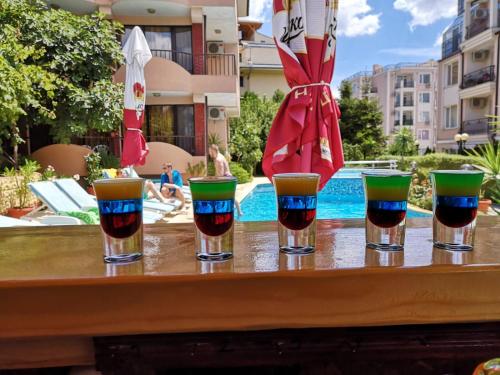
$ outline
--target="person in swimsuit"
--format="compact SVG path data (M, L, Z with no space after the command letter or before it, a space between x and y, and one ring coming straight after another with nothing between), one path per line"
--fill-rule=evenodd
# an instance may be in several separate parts
M233 176L230 171L228 162L222 153L220 153L218 145L212 144L209 148L209 156L213 159L215 168L215 176L221 177L223 176L227 177L228 176ZM235 200L235 206L237 210L239 216L243 215L240 205L239 201Z
M163 172L161 175L160 187L160 191L163 196L167 198L178 198L181 202L181 208L185 205L185 198L184 194L182 190L183 182L181 173L177 170L173 169L173 164L169 162L162 165Z

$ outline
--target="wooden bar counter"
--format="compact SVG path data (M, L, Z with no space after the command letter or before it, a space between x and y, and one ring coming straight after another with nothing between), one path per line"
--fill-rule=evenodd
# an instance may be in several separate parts
M381 253L364 247L364 220L320 221L318 225L317 252L308 256L291 256L278 253L276 223L248 223L236 225L234 259L223 263L202 263L194 258L193 225L154 225L145 227L145 254L142 261L126 265L108 265L103 262L100 229L92 226L0 229L0 369L94 364L96 356L94 349L99 338L138 335L222 332L247 332L290 329L326 329L367 328L424 325L477 324L475 331L485 327L494 333L492 344L500 340L498 325L500 320L500 223L499 218L479 217L475 247L472 252L451 252L433 249L430 219L409 220L405 251Z

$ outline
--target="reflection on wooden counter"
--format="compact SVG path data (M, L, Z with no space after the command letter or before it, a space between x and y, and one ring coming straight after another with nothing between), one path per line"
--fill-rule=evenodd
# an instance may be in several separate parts
M89 338L94 336L287 328L342 327L489 321L498 321L500 316L500 230L498 218L480 218L477 230L475 251L465 253L452 253L432 248L430 219L409 220L405 252L381 253L364 248L364 223L360 220L318 222L317 252L307 256L292 256L279 253L275 223L254 223L238 224L235 229L234 259L223 263L203 263L196 260L194 254L192 225L149 226L145 228L145 256L141 261L125 265L111 265L103 263L101 237L98 226L16 229L0 230L0 322L0 347L5 340L52 337Z

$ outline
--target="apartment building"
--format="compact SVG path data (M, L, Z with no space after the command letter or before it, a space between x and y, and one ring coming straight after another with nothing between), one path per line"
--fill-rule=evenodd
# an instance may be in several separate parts
M437 106L436 99L437 89L438 63L431 60L423 63L403 63L385 66L374 65L372 72L360 72L347 79L353 84L353 95L358 98L367 97L377 101L384 116L383 129L385 135L389 137L389 141L396 132L404 127L411 129L418 142L420 154L428 148L433 149L435 142L435 131L437 119Z
M454 137L458 134L468 133L469 137L466 146L471 147L485 143L497 136L489 124L490 120L487 116L492 115L498 115L498 105L499 89L498 80L500 24L499 15L500 0L458 0L457 17L451 26L443 33L442 52L442 58L439 62L439 84L438 115L440 119L436 134L437 138L436 147L438 151L456 152L458 147Z
M351 83L352 91L352 97L359 99L370 97L372 96L369 94L376 94L377 89L372 86L372 71L361 71L345 79Z
M283 66L280 59L277 47L274 42L273 38L259 32L262 22L246 17L239 18L240 42L240 92L242 95L247 91L251 91L261 96L272 97L275 91L279 89L286 94L290 91L283 72Z
M77 14L89 14L99 10L111 19L121 22L126 29L121 41L124 43L133 27L137 25L142 28L153 56L145 68L146 90L146 109L143 129L147 142L162 142L174 145L194 156L207 156L207 136L212 133L217 134L225 145L228 140L228 118L239 115L239 58L238 17L248 16L248 0L172 0L150 1L114 0L51 0L50 4L70 11ZM125 67L121 66L114 76L116 81L123 82L125 78Z

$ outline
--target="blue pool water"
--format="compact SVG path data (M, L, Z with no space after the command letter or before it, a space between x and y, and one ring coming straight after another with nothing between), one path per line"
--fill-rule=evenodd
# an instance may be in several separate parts
M362 181L360 177L360 170L344 170L331 179L324 188L318 195L317 216L320 219L340 219L361 218L365 218L365 212L364 193ZM277 220L277 213L275 192L272 184L262 184L255 187L245 198L240 204L244 213L242 217L236 218L240 221L270 221ZM430 215L410 210L408 212L408 218L430 217Z

